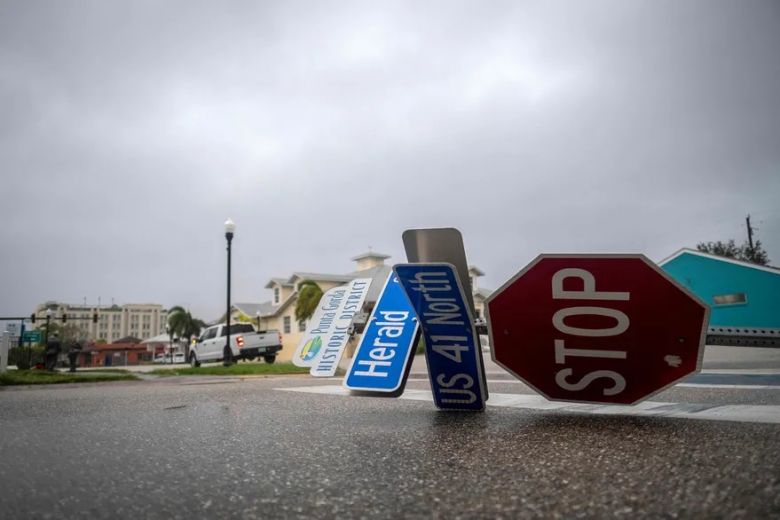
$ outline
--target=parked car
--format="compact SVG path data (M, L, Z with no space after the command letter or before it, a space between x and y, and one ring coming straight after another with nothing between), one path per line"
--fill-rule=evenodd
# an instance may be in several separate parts
M201 362L210 361L230 360L230 361L243 359L252 360L258 357L262 356L266 363L274 363L277 354L282 348L281 336L277 330L255 331L254 326L246 323L230 324L230 339L228 348L226 340L227 327L223 324L210 327L204 330L197 342L191 349L189 361L193 367L199 366Z

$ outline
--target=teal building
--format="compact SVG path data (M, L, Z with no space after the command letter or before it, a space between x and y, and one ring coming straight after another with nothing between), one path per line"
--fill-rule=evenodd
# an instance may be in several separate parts
M677 281L689 289L711 307L710 328L735 328L746 331L775 334L780 331L780 269L758 265L688 249L683 249L668 258L660 262L660 266Z

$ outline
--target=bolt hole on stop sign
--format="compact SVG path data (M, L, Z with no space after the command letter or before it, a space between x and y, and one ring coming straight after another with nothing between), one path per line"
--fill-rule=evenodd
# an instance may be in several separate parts
M676 282L643 255L540 255L489 297L486 302L486 312L493 360L550 400L614 404L635 404L700 370L709 314L708 306Z

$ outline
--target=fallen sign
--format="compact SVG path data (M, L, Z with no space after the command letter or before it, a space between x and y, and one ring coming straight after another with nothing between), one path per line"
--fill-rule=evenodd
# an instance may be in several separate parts
M409 372L414 351L419 338L419 329L416 315L394 273L390 273L370 317L343 382L344 387L350 390L391 397L399 396L403 392Z
M455 267L447 263L398 264L393 268L418 318L425 341L425 353L435 406L444 410L483 411L487 397L486 383L483 377L482 357L478 337L475 332L473 319Z
M323 295L311 320L309 327L297 347L292 359L294 365L302 367L310 367L310 375L317 377L333 377L350 336L350 328L355 314L360 312L371 284L371 278L356 278L347 285L330 289Z
M700 370L707 328L709 307L642 255L540 255L486 300L486 311L492 356L497 363L550 400L595 403L635 404Z

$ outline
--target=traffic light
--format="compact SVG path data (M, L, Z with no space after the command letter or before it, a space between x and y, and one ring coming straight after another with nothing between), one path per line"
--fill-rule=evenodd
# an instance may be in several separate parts
M95 312L92 319L93 323L97 323L98 321L98 314L99 313Z
M63 324L67 322L67 315L68 314L64 313L62 315L62 322Z
M36 317L35 313L32 313L30 319L33 324L34 324L36 320Z

